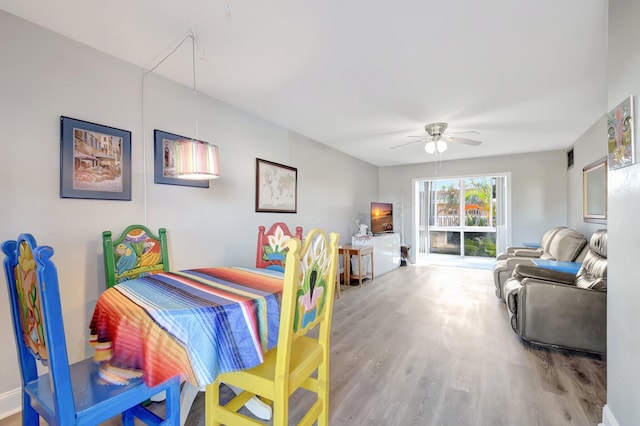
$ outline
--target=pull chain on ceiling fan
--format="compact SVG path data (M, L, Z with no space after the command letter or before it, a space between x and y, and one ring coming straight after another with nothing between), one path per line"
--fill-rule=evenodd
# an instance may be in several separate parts
M418 142L427 141L424 148L427 153L432 154L437 151L441 153L446 151L448 147L448 142L460 143L472 146L479 146L482 142L478 140L458 137L453 135L463 133L472 133L480 135L477 131L454 132L445 133L449 123L438 122L425 125L425 130L429 136L419 135L421 136L408 136L411 138L420 138L416 140L391 147L390 149L392 149Z

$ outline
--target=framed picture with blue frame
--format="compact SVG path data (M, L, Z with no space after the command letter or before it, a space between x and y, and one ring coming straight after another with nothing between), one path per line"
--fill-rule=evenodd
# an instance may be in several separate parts
M60 138L61 142L60 198L98 199L131 201L131 132L125 130L68 117L61 116Z

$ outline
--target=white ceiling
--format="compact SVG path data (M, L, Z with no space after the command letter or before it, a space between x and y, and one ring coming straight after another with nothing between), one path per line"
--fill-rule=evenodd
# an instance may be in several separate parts
M315 140L380 166L434 161L420 142L393 150L388 148L408 141L407 136L423 134L425 123L447 121L451 131L480 131L481 146L450 145L442 160L567 148L606 112L607 2L602 0L278 0L271 1L209 0L112 0L103 2L82 0L1 0L1 9L146 69L150 69L191 31L197 35L197 90ZM192 88L193 80L191 45L188 41L154 71Z

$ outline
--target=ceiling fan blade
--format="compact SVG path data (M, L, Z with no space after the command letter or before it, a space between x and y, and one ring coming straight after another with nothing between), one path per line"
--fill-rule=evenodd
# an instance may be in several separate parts
M452 142L464 144L474 146L479 146L482 142L478 140L464 138L454 137L444 139L450 142Z
M478 135L481 134L477 131L456 131L452 132L446 132L447 135L460 134L470 133Z
M393 149L397 148L411 144L424 141L421 139L417 140L413 140L409 142L404 143L390 147L389 149Z

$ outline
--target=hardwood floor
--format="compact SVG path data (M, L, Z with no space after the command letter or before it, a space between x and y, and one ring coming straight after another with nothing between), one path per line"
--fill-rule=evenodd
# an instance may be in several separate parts
M492 271L457 267L408 265L364 284L362 288L343 286L342 298L334 304L331 357L330 425L337 425L581 425L598 425L606 399L606 361L596 356L533 346L524 342L510 329L505 306L494 296ZM300 408L312 404L310 396L300 392L291 397L291 422L301 418ZM187 420L187 425L204 425L203 393L197 397ZM20 416L0 420L0 426L20 425ZM107 425L118 425L120 420L115 419Z

